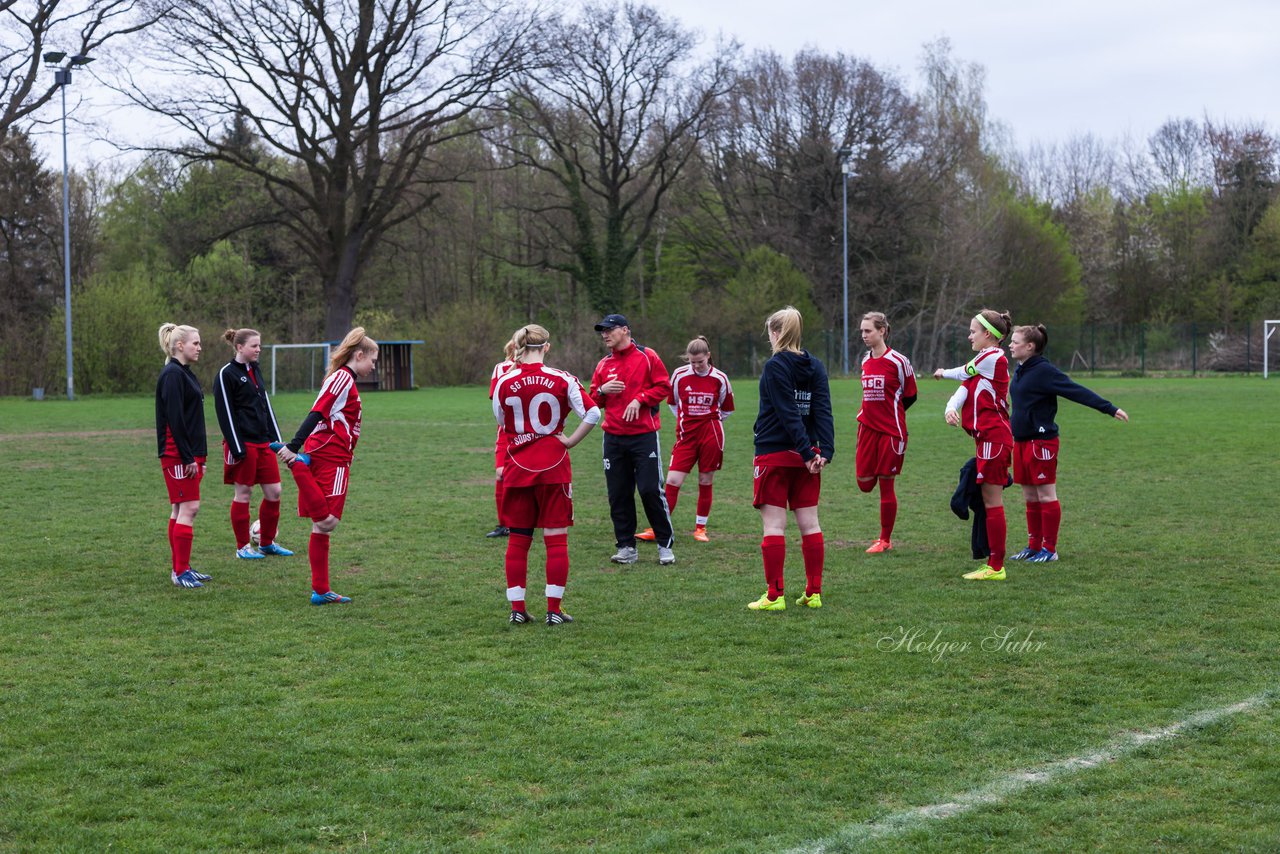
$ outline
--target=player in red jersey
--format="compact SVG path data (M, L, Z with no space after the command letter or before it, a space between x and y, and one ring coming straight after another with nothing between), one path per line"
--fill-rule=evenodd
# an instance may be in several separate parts
M693 537L698 542L709 542L706 527L712 502L714 475L723 465L724 431L721 422L734 411L732 386L727 375L712 365L709 343L703 335L689 342L683 357L688 363L672 373L668 404L677 421L677 439L672 451L665 486L665 492L669 513L674 514L680 488L696 463L699 471L699 488ZM636 535L637 539L654 540L653 528Z
M971 321L968 338L977 355L966 365L950 369L937 369L934 378L962 381L961 387L947 403L945 417L948 424L961 427L974 438L976 446L976 477L983 497L986 531L991 552L988 564L963 576L971 580L1004 580L1006 576L1003 564L1006 551L1006 521L1003 504L1003 491L1007 483L1013 444L1007 400L1010 377L1007 359L999 346L1013 330L1010 314L983 308Z
M331 590L329 580L330 534L340 523L348 489L348 478L354 450L361 434L362 406L356 383L375 374L379 350L377 342L367 336L361 326L348 333L332 353L328 370L317 399L293 439L284 445L272 445L281 460L289 465L298 489L298 516L310 518L313 522L308 548L308 555L312 578L311 604L320 605L351 602L350 598Z
M499 427L496 438L494 462L495 470L495 489L494 496L498 522L494 529L486 534L487 539L508 536L509 530L501 524L503 492L502 482L504 449L502 431ZM489 398L492 402L495 387L499 378L515 366L514 357L515 345L514 340L509 340L504 347L504 360L495 365L491 374Z
M879 538L866 550L870 555L892 550L892 535L897 513L895 478L902 470L907 442L906 410L918 399L914 372L907 357L889 347L886 340L891 329L886 316L880 312L867 312L860 323L861 338L868 349L861 366L862 405L857 415L856 476L859 489L868 494L879 482L881 527Z
M542 528L546 555L547 626L574 622L572 617L561 609L569 568L566 531L573 525L572 472L568 450L578 444L600 420L600 411L593 401L588 409L581 381L569 373L547 367L544 363L550 344L547 329L532 323L513 335L515 366L497 379L493 396L493 412L501 432L504 458L504 493L501 523L509 529L505 568L511 624L530 623L525 603L529 553L535 528ZM572 435L565 436L564 425L570 409L583 419Z
M171 580L177 587L198 588L212 577L192 570L190 564L193 541L193 524L200 505L200 483L204 473L207 448L202 388L189 367L199 359L202 349L199 331L193 327L165 323L159 327L159 342L167 361L157 381L155 406L158 452L171 506L168 535L171 552Z
M226 330L223 337L235 350L234 358L220 369L214 380L215 411L224 439L224 482L235 486L230 511L230 520L236 543L236 557L243 559L262 559L268 555L292 556L293 552L275 543L280 515L281 481L277 457L269 450L269 443L282 441L258 361L261 349L261 337L259 331L245 328ZM259 507L260 548L251 544L251 516L249 507L254 484L261 484L263 499Z

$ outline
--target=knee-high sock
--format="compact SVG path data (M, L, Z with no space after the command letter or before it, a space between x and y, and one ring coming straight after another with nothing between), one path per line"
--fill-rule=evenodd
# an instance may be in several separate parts
M825 543L822 531L802 536L802 552L806 576L806 595L816 594L821 592L825 555Z
M326 533L320 533L312 532L309 539L308 556L312 579L312 588L314 592L323 594L330 591L329 568L330 536Z
M696 512L696 525L706 526L712 504L713 496L713 484L699 484L699 487Z
M319 486L316 482L309 466L296 463L289 467L298 489L298 501L300 510L315 522L321 521L327 518L330 514L327 500Z
M280 514L280 501L271 501L264 499L259 506L260 540L261 545L268 545L273 544L278 533Z
M666 484L664 489L669 513L673 516L681 487L670 484Z
M567 534L544 536L546 551L546 590L548 611L558 612L565 592L569 568L569 559L567 545Z
M514 611L525 611L525 594L527 582L528 557L532 542L531 536L513 532L508 536L504 565L507 587L507 597Z
M786 548L786 540L784 536L764 536L761 545L765 577L768 587L768 595L770 599L774 599L783 594L784 586L783 582Z
M501 479L497 479L495 482L494 497L497 514L498 525L502 526L503 492L503 483Z
M887 542L891 542L898 506L895 487L895 480L891 478L879 478L880 494L880 518L881 528L880 539Z
M171 561L173 572L178 573L177 565L176 546L174 538L174 531L176 523L176 519L171 516L168 523L168 541L171 552Z
M1027 548L1033 551L1037 551L1041 548L1043 524L1043 509L1045 505L1038 501L1027 500L1026 505L1026 516L1028 535Z
M1002 569L1006 551L1006 520L1004 507L1001 505L993 508L987 507L985 520L989 547L991 552L988 564L992 569L998 570Z
M241 502L232 500L230 510L230 518L237 549L250 544L250 526L251 522L248 502Z
M193 530L192 526L177 523L174 527L174 548L173 552L174 562L174 572L180 574L190 568L190 560L193 544Z
M1041 520L1042 548L1056 553L1057 541L1061 519L1061 506L1059 501L1041 502Z

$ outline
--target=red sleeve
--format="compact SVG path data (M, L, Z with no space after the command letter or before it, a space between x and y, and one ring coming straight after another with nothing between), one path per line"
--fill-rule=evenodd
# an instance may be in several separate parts
M654 351L646 348L645 354L649 362L649 387L638 397L642 404L651 407L655 407L672 394L672 388L669 373L665 365Z

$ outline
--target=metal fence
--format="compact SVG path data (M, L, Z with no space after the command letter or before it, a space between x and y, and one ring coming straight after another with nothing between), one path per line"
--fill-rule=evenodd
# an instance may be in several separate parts
M1108 372L1139 376L1152 374L1261 373L1263 366L1263 322L1258 320L1227 325L1183 324L1092 324L1050 327L1046 355L1064 370L1076 373ZM893 332L890 345L909 356L918 372L930 372L937 367L950 367L966 363L973 355L964 329L958 325L943 335L940 345L923 346L910 332ZM770 354L768 343L761 335L723 336L710 340L716 365L733 376L757 375ZM839 375L842 369L841 350L843 331L838 328L809 332L805 337L805 347L825 363L830 374ZM856 373L864 352L857 329L850 329L850 371ZM1272 369L1280 369L1280 334L1272 342Z

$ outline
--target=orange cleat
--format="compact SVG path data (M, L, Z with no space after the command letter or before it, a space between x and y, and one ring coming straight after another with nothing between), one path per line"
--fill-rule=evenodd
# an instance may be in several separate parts
M700 525L695 527L693 534L693 540L700 542L709 542L709 538L705 526Z
M655 535L653 529L650 527L641 532L637 533L635 536L635 540L650 541L655 541Z
M886 552L892 550L893 547L890 541L878 539L865 552L869 554L876 554Z

